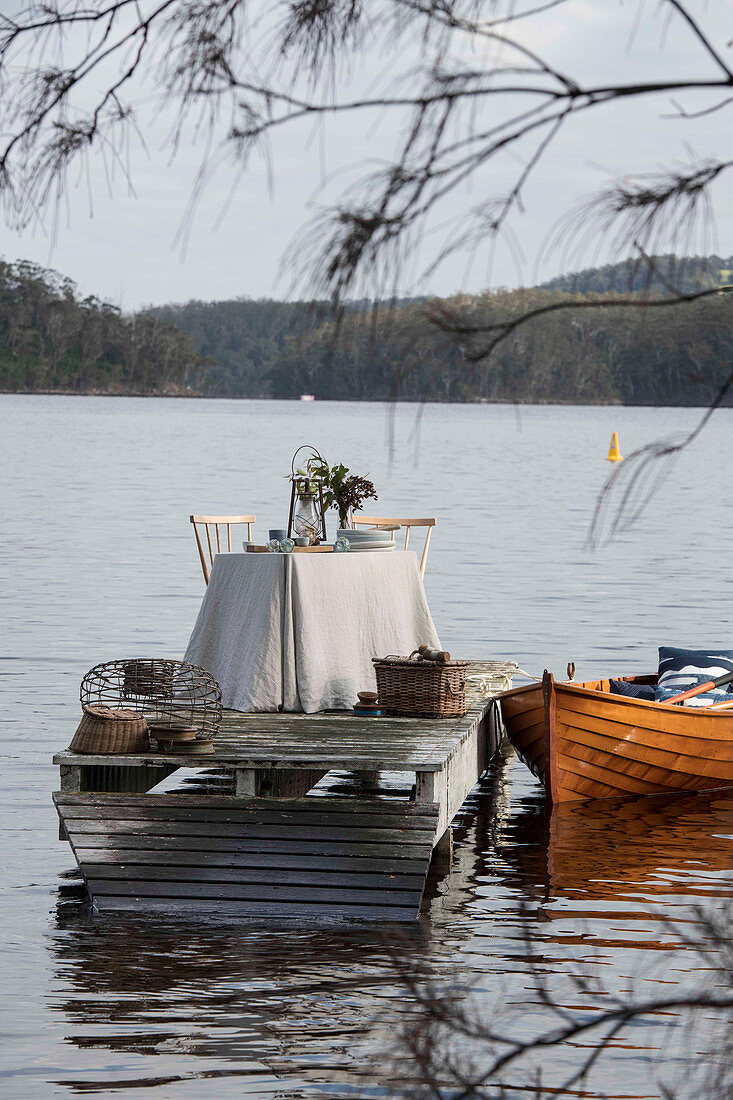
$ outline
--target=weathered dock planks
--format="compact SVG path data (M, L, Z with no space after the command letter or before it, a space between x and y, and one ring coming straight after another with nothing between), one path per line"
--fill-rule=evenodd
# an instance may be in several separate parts
M347 714L302 715L225 713L214 754L203 758L165 754L93 756L62 752L53 757L61 770L61 791L54 795L63 833L71 844L95 907L100 911L116 909L178 909L266 918L341 919L411 921L417 918L431 856L436 846L449 851L449 823L491 760L500 738L498 717L490 700L481 700L464 718L451 720L359 719ZM307 794L323 775L331 771L408 773L415 778L411 799ZM215 769L231 775L233 794L158 792L149 789L179 767Z
M287 806L262 799L244 800L221 797L209 798L203 806L199 795L72 795L61 793L53 796L94 905L100 910L159 904L189 909L191 902L235 904L240 915L252 918L277 912L280 917L308 916L411 921L417 918L432 850L438 807L375 800L368 804L322 798L288 801ZM163 851L158 844L162 838L168 843Z

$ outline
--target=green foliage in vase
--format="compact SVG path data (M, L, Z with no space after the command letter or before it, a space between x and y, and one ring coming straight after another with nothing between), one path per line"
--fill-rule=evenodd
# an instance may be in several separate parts
M304 467L295 469L296 476L308 479L317 479L322 483L324 508L328 509L332 507L338 510L340 527L347 526L351 512L360 509L365 500L378 499L373 483L364 476L351 474L346 466L339 463L332 466L315 451L309 458Z
M344 478L336 498L336 506L339 512L340 527L348 526L350 516L352 512L359 511L366 500L373 499L378 499L373 482L361 475L351 475Z

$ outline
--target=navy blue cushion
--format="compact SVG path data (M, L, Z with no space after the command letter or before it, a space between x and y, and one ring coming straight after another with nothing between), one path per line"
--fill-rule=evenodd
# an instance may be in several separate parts
M670 698L702 683L719 677L727 672L733 672L733 650L698 650L670 647L659 647L659 678L655 693L656 702L665 702ZM726 685L686 700L685 705L699 707L704 707L716 702L733 700L733 696Z
M616 680L612 679L609 681L611 693L651 701L655 700L655 690L653 685L635 683L622 680Z

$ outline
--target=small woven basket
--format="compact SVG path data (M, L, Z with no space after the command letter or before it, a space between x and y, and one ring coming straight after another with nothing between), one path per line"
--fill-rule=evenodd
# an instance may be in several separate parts
M461 717L466 714L466 668L470 662L453 660L440 664L415 658L389 656L382 659L372 658L376 675L379 704L386 709L389 716L439 718Z
M84 706L82 718L69 747L69 751L85 754L107 754L147 752L149 745L146 719L134 711L97 704Z

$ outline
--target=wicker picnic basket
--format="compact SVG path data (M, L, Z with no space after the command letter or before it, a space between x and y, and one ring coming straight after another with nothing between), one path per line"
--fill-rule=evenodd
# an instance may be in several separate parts
M84 705L82 718L69 747L70 751L88 754L137 753L147 751L149 744L146 720L143 716L131 710L115 708L100 704Z
M439 663L421 659L414 655L409 657L388 656L382 659L372 658L375 670L379 703L390 716L436 718L460 717L466 714L466 672L469 662L456 660Z

